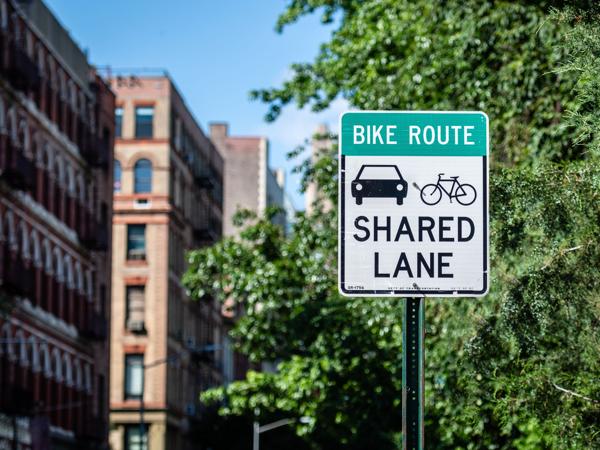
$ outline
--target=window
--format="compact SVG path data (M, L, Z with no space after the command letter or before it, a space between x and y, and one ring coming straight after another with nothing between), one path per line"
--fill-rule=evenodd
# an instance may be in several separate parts
M141 399L143 391L144 373L143 360L145 355L141 354L127 354L125 357L125 399Z
M113 191L116 193L121 192L121 177L122 173L121 164L118 160L114 160L114 187Z
M145 231L145 225L140 225L137 224L133 225L127 225L127 260L146 260Z
M125 430L125 443L124 450L148 450L147 443L147 426L143 427L143 430L139 425L126 425Z
M126 326L128 330L135 332L143 332L145 327L144 323L145 305L145 286L128 286L126 289Z
M139 139L140 138L153 138L153 117L154 107L135 107L135 137Z
M151 192L152 188L152 164L149 160L145 159L141 159L136 162L134 169L134 193L147 193Z
M115 136L119 138L122 137L122 128L123 112L123 108L118 106L115 110Z

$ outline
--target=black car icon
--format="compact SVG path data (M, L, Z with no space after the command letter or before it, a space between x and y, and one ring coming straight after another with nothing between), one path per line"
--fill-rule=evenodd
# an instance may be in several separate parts
M364 197L379 198L396 198L397 205L402 205L405 197L406 199L408 184L403 178L397 166L393 165L363 165L360 169L356 177L351 183L351 191L352 195L356 200L356 205L361 205Z

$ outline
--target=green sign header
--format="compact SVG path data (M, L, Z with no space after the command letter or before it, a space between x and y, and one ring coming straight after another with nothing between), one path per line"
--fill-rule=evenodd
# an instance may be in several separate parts
M341 138L340 145L342 155L353 156L486 156L488 152L488 116L482 112L396 112L352 111L342 114L340 121Z

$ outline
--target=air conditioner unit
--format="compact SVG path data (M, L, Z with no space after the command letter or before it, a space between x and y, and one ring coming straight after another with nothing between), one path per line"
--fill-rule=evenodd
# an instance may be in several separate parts
M145 331L145 325L144 321L138 320L131 320L127 322L127 329L133 332L141 332Z
M146 258L146 254L145 249L130 249L128 252L127 258L130 260L145 260Z

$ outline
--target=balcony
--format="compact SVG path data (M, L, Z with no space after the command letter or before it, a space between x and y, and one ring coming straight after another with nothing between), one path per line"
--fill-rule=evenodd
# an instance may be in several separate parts
M215 227L207 223L195 226L194 225L193 233L194 237L197 241L204 242L208 242L206 241L212 242L218 240L220 236L220 231L217 231Z
M208 203L202 202L202 204L198 206L200 210L201 214L193 226L193 235L196 240L200 242L215 242L222 236L222 224L219 218L216 214L212 206Z
M4 288L8 293L19 296L26 297L31 299L34 293L35 287L35 274L33 268L25 266L20 256L12 254L8 248L8 246L5 246L3 259L4 267L4 272L3 276L4 282Z
M106 225L94 220L95 219L91 218L87 224L80 227L81 231L79 238L82 244L91 250L102 251L106 251L108 248L108 229Z
M99 313L93 311L88 315L87 322L81 331L81 334L86 338L90 340L103 341L107 339L108 322L105 316Z
M2 176L10 184L16 189L24 190L33 188L36 177L36 172L34 163L24 156L24 154L12 143L10 139L7 139L2 160L1 162L3 171Z
M205 189L210 189L214 187L215 181L212 175L209 170L205 169L195 171L194 178L198 186Z
M101 168L107 171L108 167L110 151L109 145L100 138L89 133L88 132L86 137L82 139L82 146L79 148L83 158L92 166Z
M92 134L90 128L86 122L84 122L80 116L77 120L77 129L76 144L80 150L86 147L91 140Z
M13 42L12 42L9 48L9 60L7 74L11 83L15 88L26 92L30 90L35 90L39 89L41 82L41 78L38 67L25 51L20 46Z

